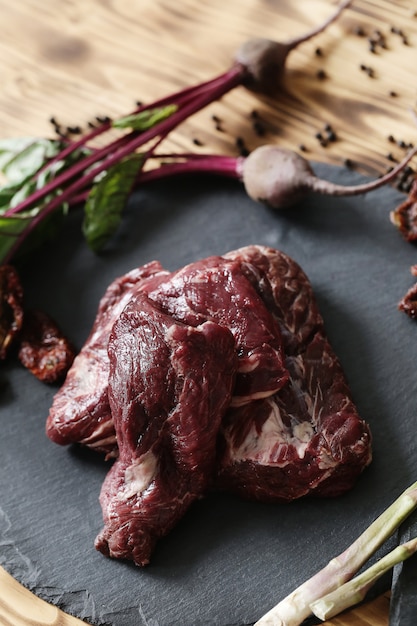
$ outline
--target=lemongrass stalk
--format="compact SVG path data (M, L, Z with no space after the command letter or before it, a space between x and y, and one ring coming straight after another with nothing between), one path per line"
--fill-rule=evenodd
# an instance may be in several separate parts
M381 576L385 574L397 564L404 561L417 552L417 537L403 544L398 546L362 573L332 592L312 603L310 607L314 615L322 620L329 619L340 613L346 609L359 603L364 599L369 590Z
M310 605L317 600L338 588L352 578L361 567L392 534L417 506L417 480L397 498L344 552L329 561L325 567L301 585L281 601L256 622L255 626L299 626L311 613Z

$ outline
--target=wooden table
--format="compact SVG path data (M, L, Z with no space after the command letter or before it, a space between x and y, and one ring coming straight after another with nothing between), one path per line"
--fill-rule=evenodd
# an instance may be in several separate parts
M250 37L260 36L283 41L310 29L335 10L333 0L227 0L175 0L120 0L116 2L93 0L18 0L14 2L0 0L2 27L0 50L2 65L0 97L0 137L30 136L51 136L51 116L64 127L78 125L85 127L96 115L120 116L130 112L138 100L148 102L179 89L213 77L228 68L239 45ZM324 33L292 52L287 61L288 71L281 95L277 99L260 98L240 87L185 122L166 141L166 150L210 152L237 155L236 138L242 138L249 150L264 142L275 143L295 149L303 146L308 159L342 165L349 159L353 167L371 175L384 173L405 152L402 143L417 142L417 129L408 110L417 106L417 85L415 79L417 56L417 3L413 0L354 0L343 16ZM47 624L75 625L81 623L36 598L0 569L0 620L14 625ZM388 622L389 593L330 622L335 626L386 626ZM317 137L329 123L336 134L336 140L323 144ZM255 109L261 117L265 134L261 137L254 128L251 114Z

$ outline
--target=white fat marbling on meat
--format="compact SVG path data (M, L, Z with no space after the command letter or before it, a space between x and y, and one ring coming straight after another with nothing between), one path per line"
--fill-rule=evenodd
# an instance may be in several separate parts
M233 459L237 461L251 459L255 460L261 464L271 464L272 459L275 459L274 464L285 466L288 462L284 449L291 445L296 451L300 459L304 457L305 451L314 434L314 429L310 422L295 422L290 426L284 424L279 407L272 399L270 402L270 413L268 419L264 422L261 433L257 432L255 423L252 427L242 445L238 448L234 450ZM279 451L283 452L282 459Z
M150 451L149 451L137 459L135 459L133 463L126 468L124 477L125 479L123 488L119 491L118 498L121 500L126 500L134 496L138 496L148 488L154 479L157 469L158 461L156 456Z

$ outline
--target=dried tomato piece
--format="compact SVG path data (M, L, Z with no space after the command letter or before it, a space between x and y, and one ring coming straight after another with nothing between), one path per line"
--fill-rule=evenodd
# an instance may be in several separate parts
M399 310L405 312L410 318L415 319L417 318L417 283L412 286L401 300L398 305Z
M26 311L22 331L18 356L22 364L34 374L41 381L47 383L54 383L64 378L75 357L75 351L69 340L63 334L53 319L45 313L40 311Z
M417 241L417 176L413 182L408 196L406 200L398 206L395 210L390 213L390 221L396 226L407 241Z
M10 265L0 265L0 359L5 359L11 345L16 336L21 330L23 322L23 291L18 274L14 267Z

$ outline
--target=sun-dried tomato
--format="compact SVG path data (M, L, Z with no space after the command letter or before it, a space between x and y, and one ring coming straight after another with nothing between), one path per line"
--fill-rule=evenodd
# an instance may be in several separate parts
M398 305L399 310L405 312L410 318L415 319L417 318L417 283L409 289L401 300Z
M43 382L50 383L58 382L64 378L75 357L75 351L71 343L63 334L53 319L45 313L40 311L26 311L20 342L18 355L21 363Z
M391 222L398 228L400 232L407 241L417 241L417 176L413 182L408 196L405 201L400 204L395 210L390 213Z
M10 265L0 265L0 359L5 359L14 340L20 331L23 323L23 291L18 274L14 267Z

